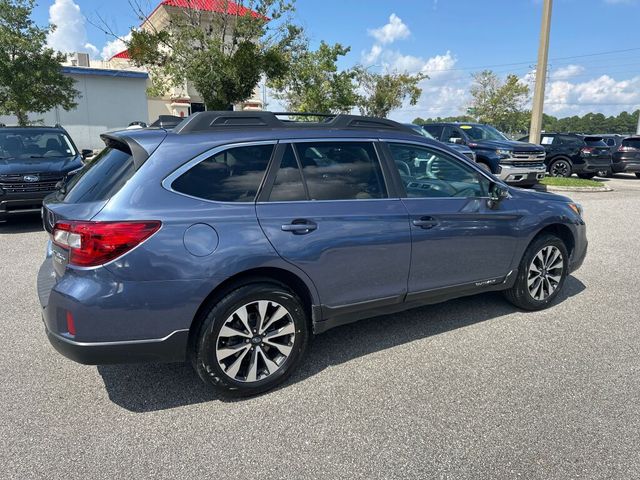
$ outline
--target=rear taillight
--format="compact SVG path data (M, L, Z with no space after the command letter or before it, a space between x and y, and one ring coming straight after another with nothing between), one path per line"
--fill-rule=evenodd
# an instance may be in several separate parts
M640 149L635 148L630 146L621 145L618 149L619 152L630 152L639 151Z
M130 221L108 222L74 221L62 221L55 224L53 232L53 243L69 251L69 263L76 266L86 267L97 266L113 260L134 248L155 233L161 226L161 221Z
M594 153L595 149L594 147L584 147L580 150L582 154L590 154Z

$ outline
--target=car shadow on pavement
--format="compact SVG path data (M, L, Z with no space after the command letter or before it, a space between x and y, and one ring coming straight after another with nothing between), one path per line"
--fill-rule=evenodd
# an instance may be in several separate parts
M31 213L27 214L22 214L13 216L4 222L0 223L0 234L7 234L30 233L39 231L43 231L43 224L39 213Z
M303 364L281 388L303 381L333 365L338 365L369 354L513 313L516 309L503 299L501 293L495 292L448 301L444 303L417 308L398 314L375 317L333 329L313 339ZM221 396L204 384L188 363L167 364L111 365L98 366L98 372L102 376L110 400L125 409L138 413L162 410L216 400L231 402L244 400ZM584 283L570 275L557 301L561 302L585 290Z

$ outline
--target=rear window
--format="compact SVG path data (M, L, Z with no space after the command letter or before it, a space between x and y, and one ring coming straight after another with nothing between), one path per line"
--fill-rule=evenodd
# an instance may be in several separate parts
M622 142L622 146L640 149L640 138L633 138L629 139L624 139Z
M585 142L587 146L594 147L605 147L607 146L602 137L585 137Z
M203 199L224 202L249 202L254 201L273 151L274 145L255 145L227 149L197 164L179 177L172 183L172 187L175 191Z
M135 168L131 154L114 148L107 147L96 156L91 163L85 166L79 173L74 176L64 188L63 199L64 203L80 203L106 200L112 197L134 174Z

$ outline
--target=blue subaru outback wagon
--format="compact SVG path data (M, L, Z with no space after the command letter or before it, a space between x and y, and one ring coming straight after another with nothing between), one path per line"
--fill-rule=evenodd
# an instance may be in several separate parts
M43 203L43 223L50 236L46 258L38 274L38 290L47 336L58 352L80 363L93 364L190 360L201 378L218 389L243 396L265 391L283 381L301 362L311 335L349 322L476 293L501 290L512 304L527 311L545 308L558 296L568 274L580 266L588 249L580 207L568 198L509 187L451 148L388 120L336 114L317 121L291 121L271 112L197 112L172 130L156 129L127 130L102 135L106 148L85 168Z

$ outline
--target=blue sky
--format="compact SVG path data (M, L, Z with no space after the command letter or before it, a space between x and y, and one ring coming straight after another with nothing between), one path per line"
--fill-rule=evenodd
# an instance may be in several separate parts
M339 42L353 49L341 63L344 68L359 63L379 69L423 71L432 77L423 83L423 95L418 105L405 107L392 115L397 119L410 120L417 116L450 115L464 113L472 72L488 67L500 74L514 73L530 82L529 73L536 60L542 1L536 0L297 0L296 20L305 27L313 42ZM637 33L640 19L640 0L554 0L550 52L550 69L545 112L561 116L597 111L611 114L640 107L640 38ZM127 0L41 0L33 14L38 24L53 20L60 28L50 43L61 50L89 50L96 58L116 51L121 47L93 25L102 16L119 35L125 35L137 22ZM156 2L148 1L149 12Z

